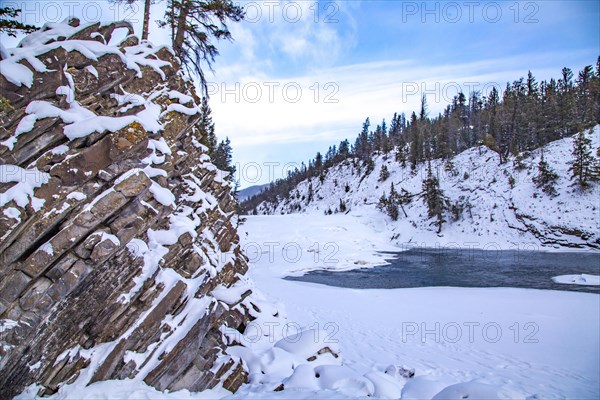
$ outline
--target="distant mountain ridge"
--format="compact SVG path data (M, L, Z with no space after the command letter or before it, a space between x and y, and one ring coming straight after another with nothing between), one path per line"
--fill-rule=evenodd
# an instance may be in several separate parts
M238 191L236 194L236 196L239 202L242 202L258 194L262 191L269 186L269 183L261 185L254 185Z

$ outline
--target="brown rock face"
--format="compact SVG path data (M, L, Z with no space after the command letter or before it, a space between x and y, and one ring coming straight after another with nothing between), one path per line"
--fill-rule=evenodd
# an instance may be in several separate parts
M115 28L128 24L78 27L74 20L71 37L52 37L52 29L38 33L34 57L48 69L35 68L15 49L8 61L32 70L32 86L19 85L0 73L0 95L12 105L0 110L0 204L0 398L13 397L33 382L42 385L39 395L54 393L63 383L84 379L94 381L137 377L160 390L202 390L220 383L234 392L246 379L242 366L226 355L221 330L225 326L241 330L252 319L243 305L233 307L220 302L209 295L218 284L229 288L248 270L236 231L237 217L229 186L206 157L196 125L201 116L192 103L173 107L180 98L175 91L199 101L192 84L181 78L178 62L167 49L156 48L131 36L117 47L105 46ZM94 57L83 50L89 41ZM13 196L21 191L25 200ZM94 373L79 373L89 367Z

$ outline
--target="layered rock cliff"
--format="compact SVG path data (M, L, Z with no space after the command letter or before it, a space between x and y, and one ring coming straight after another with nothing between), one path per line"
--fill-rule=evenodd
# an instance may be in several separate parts
M0 358L0 398L13 396L32 383L41 384L40 395L52 394L65 382L131 378L141 380L160 390L199 390L219 385L234 391L246 378L240 361L225 354L222 327L241 331L252 318L248 312L250 291L240 279L248 267L237 240L235 203L224 175L211 164L196 125L201 117L193 84L182 77L178 61L167 48L138 41L127 23L80 25L76 19L66 24L50 24L27 38L0 61ZM120 43L112 44L113 31L124 27L130 34Z

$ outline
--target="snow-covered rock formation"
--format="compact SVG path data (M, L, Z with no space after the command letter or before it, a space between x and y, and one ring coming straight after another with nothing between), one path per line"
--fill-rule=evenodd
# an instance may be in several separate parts
M562 247L600 249L600 184L594 183L586 191L573 186L570 178L569 167L574 138L564 138L544 146L544 158L559 177L556 183L556 196L548 195L536 186L533 179L538 173L541 150L537 150L520 160L510 159L500 165L497 153L484 146L468 149L448 161L432 160L432 170L439 180L441 188L448 200L448 205L443 215L444 223L439 234L435 218L429 218L427 207L422 197L424 180L428 172L427 163L418 165L416 171L395 161L394 154L374 156L374 168L368 173L358 160L346 160L325 171L322 176L303 181L291 190L288 197L280 196L277 202L263 202L255 209L258 214L316 213L325 214L344 212L369 218L387 235L392 243L402 246L427 246L446 245L495 249L506 248L529 250L558 248ZM410 196L410 202L399 209L399 219L393 221L376 208L382 193L389 197L392 183L396 192ZM593 153L600 145L600 127L596 126L591 137ZM380 172L385 164L390 176L382 182Z
M3 50L0 73L0 398L10 398L31 384L37 384L41 395L55 393L65 382L86 384L97 381L128 378L144 382L159 390L202 389L219 385L234 392L247 378L239 358L227 355L223 327L242 330L251 320L251 292L243 276L248 267L241 253L236 228L235 202L228 183L210 161L195 125L200 118L197 95L191 82L185 80L170 49L138 41L128 23L80 25L76 19L68 23L50 24L25 38L17 48ZM129 33L121 43L113 43L113 31L124 27Z

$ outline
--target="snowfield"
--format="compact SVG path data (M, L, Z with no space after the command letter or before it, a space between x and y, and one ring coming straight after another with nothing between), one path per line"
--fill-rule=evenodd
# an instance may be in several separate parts
M248 221L239 227L239 234L243 241L243 249L251 264L260 265L262 269L268 269L269 275L276 277L297 276L313 270L346 270L386 264L385 254L377 253L384 251L399 251L398 247L391 244L385 231L385 216L380 213L370 217L354 216L339 214L329 216L296 214L265 216L248 216Z
M78 352L90 363L52 395L50 399L281 399L399 398L404 399L600 399L600 298L599 294L508 288L481 288L345 289L282 279L315 270L337 271L386 265L386 253L413 247L457 246L465 248L543 250L600 249L600 185L583 192L573 188L567 178L572 138L565 138L544 147L545 156L560 177L555 198L542 193L532 183L541 154L539 150L528 155L517 169L513 161L498 165L497 154L483 146L470 149L454 157L450 166L439 160L433 162L444 192L453 205L462 210L453 222L449 213L440 234L429 219L420 194L427 167L403 168L389 155L376 156L373 171L367 174L348 161L328 170L322 179L301 182L290 198L275 204L261 204L259 216L249 216L239 228L243 251L249 259L249 273L231 286L220 285L205 295L195 297L204 281L204 275L185 277L161 264L169 249L185 235L195 238L205 212L221 212L216 198L200 188L201 181L191 172L183 181L189 188L182 198L199 206L178 205L172 191L153 180L149 189L157 202L173 208L167 229L147 229L147 242L136 237L125 244L131 253L144 259L142 274L133 279L132 289L118 300L129 304L149 280L164 288L140 318L122 336L84 349L78 344L62 353L55 362L73 359ZM234 395L220 386L201 392L160 392L144 383L144 378L217 301L224 307L246 311L254 318L242 332L223 326L221 333L228 350L211 365L214 373L227 361L241 361L249 379ZM145 107L134 115L103 117L81 106L75 97L75 83L67 71L67 85L57 88L70 107L66 111L44 100L31 101L14 134L0 144L10 149L43 118L59 118L69 141L98 132L115 132L136 122L149 132L160 133L166 112L194 115L200 111L189 95L158 86L149 96L114 94L123 115L133 107ZM116 47L102 42L73 40L46 42L75 33L67 24L49 24L47 29L31 35L16 49L1 48L0 74L15 86L34 86L34 71L19 62L26 60L36 72L48 71L38 57L60 46L92 60L113 53L140 76L145 65L164 77L163 62L150 56L162 49L144 42L121 51ZM168 321L171 330L141 353L128 350L123 362L135 361L140 371L136 378L88 383L116 347L128 340L167 295L182 283L188 299ZM51 179L50 174L5 163L0 166L0 183L16 183L0 196L0 207L12 201L22 209L30 204L36 212L45 204L33 192ZM132 169L115 180L115 186L134 174L146 174L148 179L167 176L165 160L171 149L162 138L149 140L144 169ZM391 183L415 196L395 222L376 208L381 194L389 194ZM195 250L207 263L212 278L240 253L222 251L209 229L203 238L215 244L214 251ZM600 276L580 274L553 277L557 283L599 285ZM116 188L110 186L82 209L86 212ZM118 236L99 230L95 234L119 247ZM16 398L34 398L40 387L33 384ZM0 333L15 328L18 322L7 319L0 320ZM37 250L52 256L59 250L46 241ZM163 109L156 100L161 94L178 101ZM22 212L11 206L3 214L20 222ZM380 183L378 174L384 164L391 172L389 178ZM600 146L600 127L593 132L593 148ZM85 201L84 193L72 192L67 199ZM201 159L204 170L216 170L207 157ZM64 155L69 146L61 145L51 152ZM337 212L341 201L349 208L346 213ZM228 185L221 174L215 184ZM33 371L42 367L39 361L29 366ZM96 77L99 73L93 66L87 70Z
M326 170L322 177L303 181L278 203L261 203L257 209L259 216L251 216L239 230L251 265L250 275L257 289L285 308L288 320L301 327L326 329L339 344L347 379L368 381L360 389L345 390L346 384L337 385L340 395L411 399L527 399L550 398L595 399L600 397L600 297L596 294L531 289L430 287L406 289L348 289L280 279L314 270L344 270L385 264L385 252L421 247L476 248L487 250L596 251L600 246L600 184L583 191L574 187L568 177L573 138L565 138L544 146L544 157L559 176L554 197L544 193L533 183L542 150L527 154L519 164L513 159L499 165L498 154L483 146L466 150L447 163L437 159L431 164L450 203L461 209L458 219L446 210L442 231L438 233L421 197L423 179L427 176L427 166L421 163L414 172L395 161L393 155L376 155L371 173L348 160ZM396 191L406 190L413 197L395 221L376 208L381 194L388 196L393 182ZM313 376L304 380L304 392L297 386L281 393L282 397L329 397L329 392L317 391ZM556 283L598 285L598 275L579 274L552 278ZM234 398L252 397L258 388L245 386ZM600 126L592 133L592 149L600 146ZM384 164L390 172L389 178L382 182L379 174ZM348 211L339 213L340 204L344 203ZM414 377L407 377L406 371L414 371Z
M372 220L348 215L297 215L251 217L239 229L246 249L261 245L260 257L247 250L251 263L250 275L257 289L265 294L281 309L285 308L288 322L307 328L325 329L340 348L344 366L349 370L349 377L364 377L373 384L370 394L376 397L411 399L440 398L499 398L512 399L556 398L591 399L600 396L600 322L600 297L594 294L526 289L489 288L346 289L280 279L284 276L325 266L330 269L344 269L354 265L369 266L386 262L376 251L390 250L390 246L377 230L378 224ZM331 392L315 392L315 387L308 378L304 390L297 388L277 393L273 398L331 398ZM260 388L243 386L235 398L264 398L266 394L253 393ZM327 242L338 243L339 251L333 255L322 253ZM317 263L310 248L319 242L322 256ZM400 367L415 371L414 378L406 378L397 373ZM340 384L338 399L345 396L358 397L359 393L345 390ZM302 260L296 261L291 249L304 249ZM326 264L325 256L339 260Z

